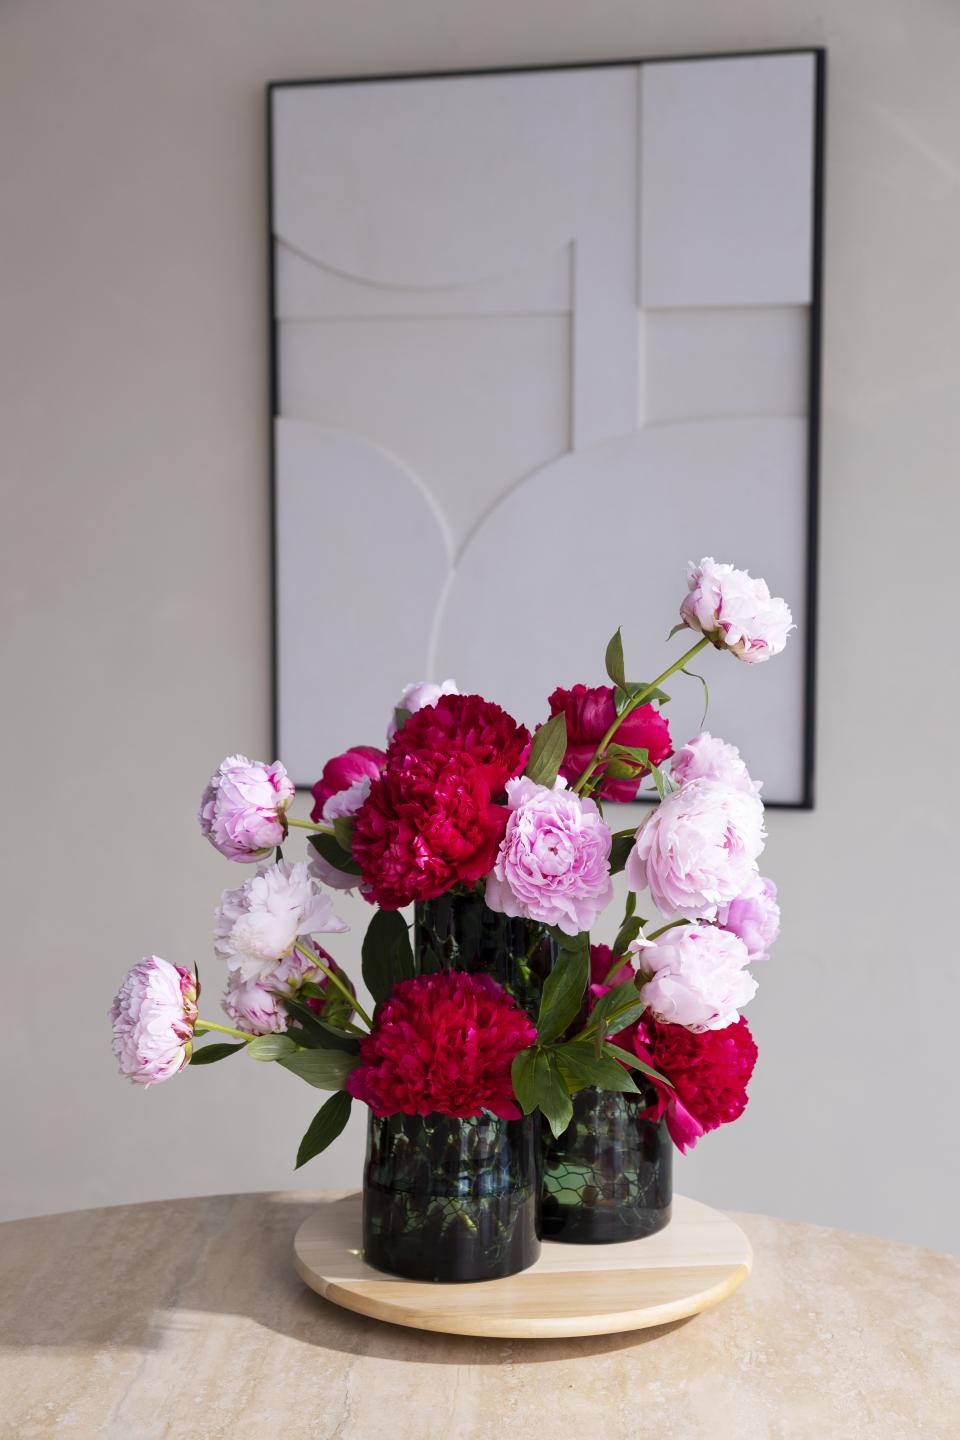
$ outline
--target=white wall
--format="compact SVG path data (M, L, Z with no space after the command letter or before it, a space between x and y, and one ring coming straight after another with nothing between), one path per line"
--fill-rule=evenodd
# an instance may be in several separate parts
M763 1052L748 1114L679 1165L681 1187L708 1200L952 1247L958 1245L954 1081L957 950L953 928L957 770L948 747L958 710L952 545L958 526L960 251L960 9L934 0L854 0L825 7L810 0L718 0L708 7L667 0L484 0L275 1L9 0L0 13L0 453L3 469L4 885L3 1214L12 1215L194 1192L354 1182L360 1170L361 1125L295 1180L291 1157L318 1097L287 1074L238 1059L144 1094L114 1076L105 1011L122 971L147 950L200 966L217 991L208 927L219 888L238 875L199 840L193 815L205 775L229 749L265 756L269 733L266 358L263 83L270 78L823 44L830 49L819 799L814 814L773 813L767 867L780 883L787 923L750 1016ZM316 536L317 564L340 537Z

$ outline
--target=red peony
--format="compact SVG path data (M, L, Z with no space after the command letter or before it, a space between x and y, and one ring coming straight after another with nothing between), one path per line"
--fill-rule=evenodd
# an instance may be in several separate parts
M420 709L405 722L392 741L388 753L388 764L392 769L411 757L422 758L425 753L448 758L462 754L469 756L480 770L489 787L491 795L500 794L508 779L522 772L530 742L530 733L499 706L476 695L444 695L433 705Z
M597 746L616 717L613 688L608 686L590 688L578 683L569 690L558 687L549 698L551 716L564 712L567 729L567 749L559 773L572 784L588 765ZM673 753L667 721L652 704L643 704L627 717L618 729L613 743L648 749L651 763L658 765ZM639 768L635 778L602 781L598 792L601 799L624 802L635 799L646 768Z
M328 761L324 767L321 778L311 789L314 802L310 818L316 823L323 819L324 806L333 796L341 794L365 778L372 780L378 777L385 762L386 756L383 750L369 746L355 746ZM348 807L343 807L341 814L349 813Z
M745 1018L723 1029L694 1033L682 1026L660 1022L645 1014L638 1023L633 1045L638 1056L659 1071L673 1084L674 1092L657 1085L657 1101L647 1112L648 1118L657 1119L664 1115L672 1138L682 1151L693 1145L702 1134L739 1118L747 1103L746 1088L754 1069L758 1051Z
M412 902L437 897L460 881L470 886L491 870L509 815L504 807L493 805L484 767L464 753L448 759L439 753L425 753L398 764L395 760L373 784L371 792L355 818L352 841L353 857L360 867L362 889L369 899L385 909L398 909Z
M345 1081L348 1092L368 1105L376 1115L439 1113L460 1118L476 1116L487 1110L504 1119L517 1119L521 1113L513 1094L510 1069L516 1054L536 1041L536 1031L526 1015L501 986L490 977L454 971L400 981L377 1015L372 1032L360 1044L360 1064Z

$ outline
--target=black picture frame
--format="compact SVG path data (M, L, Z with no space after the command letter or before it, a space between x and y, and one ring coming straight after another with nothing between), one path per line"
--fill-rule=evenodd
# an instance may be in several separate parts
M273 98L279 90L309 87L583 70L795 55L812 56L814 64L811 286L807 372L806 600L801 630L804 649L803 780L799 800L767 801L767 808L810 811L815 807L817 692L817 653L821 456L825 177L827 48L817 45L640 57L621 57L589 61L333 76L271 81L266 85L267 289L268 351L271 634L271 754L277 754L279 736L277 499L275 426L279 411L279 352L275 309L276 287L274 232L274 162Z

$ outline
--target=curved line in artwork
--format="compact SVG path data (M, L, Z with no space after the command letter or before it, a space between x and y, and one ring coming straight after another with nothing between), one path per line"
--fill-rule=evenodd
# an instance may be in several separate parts
M386 460L408 480L424 501L437 524L449 564L453 567L455 550L452 532L437 502L424 481L405 461L380 443L367 436L343 427L338 427L306 420L291 420L281 416L277 421L282 424L291 424L308 427L318 433L345 437L362 447L375 452Z
M545 256L531 256L508 270L455 282L428 285L376 279L331 264L306 251L280 234L274 234L274 241L302 261L341 280L363 287L414 294L439 294L445 292L454 292L500 282L523 274L545 259L554 259L572 248L574 241L565 241L547 252ZM571 259L571 277L573 272Z

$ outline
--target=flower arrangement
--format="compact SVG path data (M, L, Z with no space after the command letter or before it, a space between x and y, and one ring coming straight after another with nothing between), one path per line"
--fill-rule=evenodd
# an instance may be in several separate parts
M230 862L256 867L242 883L223 892L216 914L213 949L223 968L226 1024L199 1017L199 975L152 955L134 967L123 982L112 1009L114 1049L122 1075L146 1087L239 1053L281 1066L329 1095L300 1143L298 1167L320 1152L342 1131L355 1098L377 1116L519 1117L540 1110L556 1136L570 1123L573 1096L587 1086L641 1097L681 1150L742 1113L757 1050L741 1011L758 988L751 967L766 959L780 927L776 888L758 869L766 838L760 790L735 747L705 731L675 750L662 685L709 645L753 666L782 651L793 624L788 606L746 573L708 558L691 567L675 633L695 631L696 641L651 683L628 681L619 629L606 647L607 685L554 690L548 716L532 733L495 703L445 683L410 685L397 702L382 748L359 744L324 764L308 821L290 814L296 793L283 765L226 758L203 793L198 819L203 836ZM474 894L491 911L543 929L556 956L532 1015L493 977L431 966L414 948L402 908L450 894ZM375 1005L368 1015L348 977L318 940L348 928L336 913L336 892L356 889L373 909L362 949L362 979ZM630 888L614 944L590 944L590 932L613 899L613 876L621 871ZM638 829L615 830L605 804L635 799L645 786L655 803ZM309 861L287 860L282 850L295 828L307 832Z

